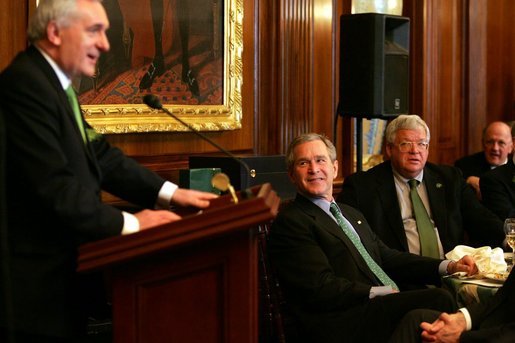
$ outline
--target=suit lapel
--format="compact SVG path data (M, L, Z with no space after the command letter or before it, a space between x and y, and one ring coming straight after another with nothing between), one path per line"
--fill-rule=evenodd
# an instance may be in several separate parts
M77 138L83 147L91 168L98 177L100 177L98 164L89 143L84 144L80 130L74 116L73 110L70 104L67 96L55 72L40 52L32 45L27 49L27 53L38 67L40 68L47 77L52 87L56 91L63 109L65 112L65 120L68 120L75 129ZM84 127L88 126L85 122Z
M376 190L389 225L388 226L406 251L409 251L408 244L401 215L400 216L401 210L400 209L393 174L390 163L386 163L383 175L379 176L377 179L378 185Z
M377 281L375 276L368 266L359 252L352 242L347 236L336 222L327 214L321 209L303 196L297 195L295 201L299 206L303 212L312 217L317 224L317 226L327 231L339 239L347 247L353 258L355 263L363 273L376 283ZM361 237L361 224L363 224L345 213L342 208L342 213L349 221ZM364 241L363 243L367 248L367 245Z
M445 233L448 229L446 225L446 220L441 220L446 217L446 209L445 186L442 180L438 176L433 173L429 169L425 168L424 171L424 180L429 201L429 204L435 225L438 229L440 237L445 237Z

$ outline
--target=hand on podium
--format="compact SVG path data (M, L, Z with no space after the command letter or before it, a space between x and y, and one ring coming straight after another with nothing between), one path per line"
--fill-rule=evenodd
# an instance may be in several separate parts
M194 190L188 189L178 188L175 192L171 200L172 204L178 205L184 207L192 206L200 209L209 207L210 201L218 197L218 195L211 193Z
M140 231L148 229L164 224L176 221L181 219L181 217L173 212L166 210L150 210L146 209L141 211L134 214L137 219L139 223L139 229Z

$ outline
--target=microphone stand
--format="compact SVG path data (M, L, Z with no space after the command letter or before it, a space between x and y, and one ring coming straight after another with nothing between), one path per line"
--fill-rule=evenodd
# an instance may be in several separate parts
M256 176L255 170L251 171L248 165L229 151L219 145L208 137L203 134L192 126L181 119L175 115L170 111L162 106L162 105L158 97L152 94L148 94L143 97L144 103L148 106L153 109L160 110L174 119L186 127L191 131L231 158L236 161L245 168L247 175L253 178ZM245 192L246 195L249 192Z

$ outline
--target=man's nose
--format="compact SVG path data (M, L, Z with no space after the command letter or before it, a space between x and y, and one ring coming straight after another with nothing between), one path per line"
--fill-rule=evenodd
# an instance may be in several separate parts
M98 48L102 51L105 52L109 51L110 47L109 41L105 32L101 33L98 44Z

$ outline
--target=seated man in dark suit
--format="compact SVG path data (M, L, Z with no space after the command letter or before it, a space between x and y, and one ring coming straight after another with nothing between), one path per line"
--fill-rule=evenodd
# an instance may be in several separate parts
M386 128L386 153L390 159L365 172L358 172L346 178L338 200L358 209L364 214L372 229L388 247L417 254L442 257L457 245L464 244L475 246L501 246L504 239L503 223L499 218L480 203L469 186L465 182L457 168L449 166L437 165L427 162L430 137L429 129L424 121L417 115L401 115L391 122ZM412 201L421 205L413 206ZM469 241L464 241L467 233Z
M480 182L481 191L483 196L483 204L493 212L498 215L501 220L504 220L509 217L515 217L515 156L508 163L493 170L483 175Z
M512 313L515 306L515 273L511 273L503 285L495 295L483 302L469 305L452 314L440 313L436 311L420 309L412 311L403 318L395 333L400 342L407 343L420 342L420 333L424 342L447 343L461 342L466 343L480 342L485 343L510 343L515 342L515 318Z
M461 170L466 181L474 190L479 199L482 199L479 185L482 175L494 168L506 164L513 149L512 136L510 132L510 126L503 122L497 121L489 124L483 131L482 139L483 151L466 156L459 159L455 162L455 166Z
M362 214L352 207L334 202L333 193L333 183L338 171L335 146L325 137L317 134L305 134L298 137L290 144L287 154L288 174L297 189L297 197L280 211L270 230L269 250L271 261L274 266L291 313L297 319L302 337L316 343L349 342L398 342L391 334L400 320L408 311L418 308L427 308L439 311L456 306L454 300L446 290L436 288L398 292L397 282L416 281L433 284L438 283L442 274L455 272L461 270L471 273L478 271L474 262L468 255L456 262L444 261L398 251L387 247L371 230Z

